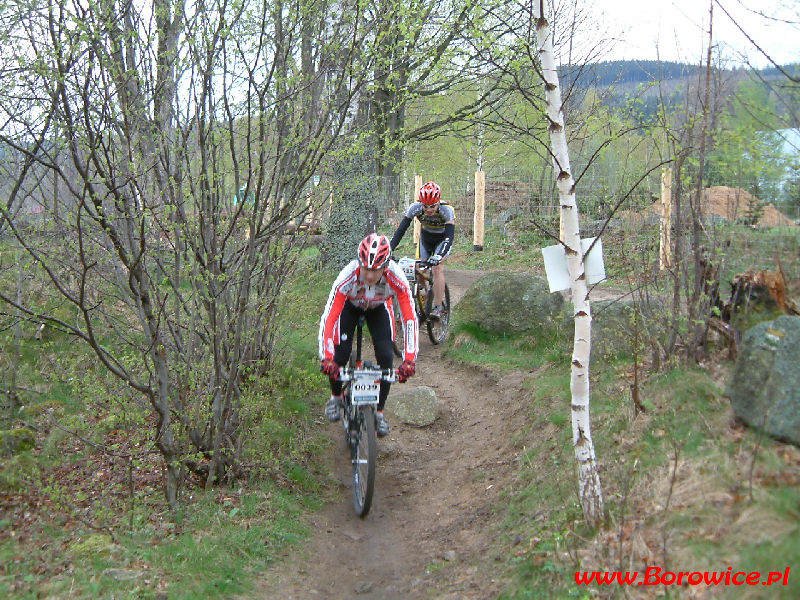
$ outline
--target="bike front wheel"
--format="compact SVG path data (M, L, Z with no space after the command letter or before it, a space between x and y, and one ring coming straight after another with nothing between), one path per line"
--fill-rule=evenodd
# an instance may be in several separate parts
M445 291L443 300L441 318L437 318L430 316L434 306L433 294L432 289L427 299L426 310L428 318L426 322L429 337L432 343L437 345L443 342L447 335L451 313L450 304L449 286L445 283Z
M355 513L362 518L366 517L370 509L374 490L377 450L375 423L375 409L371 406L361 406L357 411L356 419L358 424L357 439L352 447L353 495Z

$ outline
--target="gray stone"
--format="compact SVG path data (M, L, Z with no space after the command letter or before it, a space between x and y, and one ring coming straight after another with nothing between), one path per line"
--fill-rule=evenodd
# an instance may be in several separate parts
M367 594L371 592L373 588L373 582L363 582L356 585L355 590L356 594Z
M6 430L0 430L0 455L13 455L21 453L34 448L36 444L36 440L33 431L25 427Z
M111 578L117 581L130 581L138 579L144 576L144 572L138 570L118 568L108 568L103 571L103 575Z
M396 417L407 424L421 427L431 425L438 416L438 400L433 389L426 386L420 386L393 394L389 400L389 408Z
M474 283L459 302L455 310L455 317L460 324L473 324L490 333L502 335L508 334L537 333L556 324L564 306L564 298L559 294L551 294L545 278L517 272L496 271L487 274Z
M635 341L634 314L634 305L631 299L610 301L606 300L591 302L592 327L591 336L591 360L609 359L624 355L631 355Z
M784 315L774 320L760 323L746 332L726 394L731 400L734 413L747 424L763 431L774 438L800 445L800 317Z

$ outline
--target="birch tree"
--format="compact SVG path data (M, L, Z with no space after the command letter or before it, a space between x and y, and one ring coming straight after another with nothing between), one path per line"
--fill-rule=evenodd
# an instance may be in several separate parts
M540 0L536 24L536 30L546 101L546 115L560 201L560 211L563 234L562 243L566 252L574 319L574 335L571 368L571 409L574 450L578 464L579 494L584 515L588 523L595 526L602 521L604 511L602 491L591 433L590 420L590 396L589 363L591 344L591 313L585 271L585 255L582 251L580 241L579 212L576 200L575 181L571 171L560 89L550 28L544 12L544 0Z
M523 1L507 6L505 14L494 13L506 25L505 49L494 49L493 65L501 70L506 83L543 117L544 123L516 123L505 117L500 124L503 130L529 134L530 139L525 143L534 151L549 158L553 165L559 199L562 234L559 240L566 253L575 323L571 366L571 409L574 450L578 464L579 497L584 516L590 525L598 525L604 518L603 496L591 432L589 407L590 403L589 361L591 346L591 314L584 265L585 255L582 251L580 241L579 212L576 200L576 181L571 168L561 90L556 63L551 24L545 16L544 0ZM538 78L544 85L543 93L537 93L531 82Z
M579 498L586 521L592 526L600 524L604 517L603 497L591 433L589 363L591 344L591 315L584 263L587 252L582 251L580 241L579 212L576 200L576 181L571 168L564 108L566 100L562 95L558 75L551 22L545 17L544 0L519 0L494 13L494 18L504 25L503 45L491 49L491 62L505 86L511 86L511 92L522 98L524 105L537 115L533 120L526 113L521 120L512 111L507 115L497 112L491 125L502 131L515 133L524 145L552 163L559 198L562 235L546 232L562 244L566 253L574 315L574 334L571 364L571 409L574 450L578 464ZM571 48L571 36L579 29L573 13L572 25L565 30L563 44ZM537 80L543 84L543 89L536 86Z

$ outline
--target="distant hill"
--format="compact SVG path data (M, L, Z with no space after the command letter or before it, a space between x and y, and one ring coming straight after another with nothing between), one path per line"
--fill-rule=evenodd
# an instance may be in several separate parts
M605 88L613 86L632 87L641 84L679 80L694 81L705 67L692 64L646 60L627 60L595 63L587 65L567 65L560 68L559 77L568 85L575 84L581 88ZM783 76L776 67L758 70L759 77L765 80L772 80ZM734 78L744 75L747 71L740 69L725 69L722 75ZM782 66L785 71L795 75L800 74L800 64Z
M644 61L618 61L604 62L578 66L568 65L561 68L560 76L567 85L576 84L580 87L606 87L623 84L636 84L677 79L684 79L696 73L698 66L674 62Z
M607 106L623 107L630 97L635 96L639 102L637 112L641 119L655 114L660 104L679 105L685 102L687 89L702 87L705 75L705 67L693 64L644 60L627 60L603 62L585 65L568 65L560 67L559 76L565 89L569 90L568 97L578 101L589 90L598 91L597 95ZM775 67L760 69L756 74L745 68L726 69L716 72L716 93L732 96L739 84L746 80L761 81L764 86L774 81L785 80L785 76ZM800 63L781 67L793 76L800 76Z

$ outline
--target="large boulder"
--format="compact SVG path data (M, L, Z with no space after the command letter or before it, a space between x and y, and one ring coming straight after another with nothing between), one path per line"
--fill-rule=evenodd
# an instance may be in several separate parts
M419 387L407 389L392 395L387 408L399 419L407 424L421 427L431 425L438 416L438 400L434 390L426 386Z
M759 323L746 332L726 394L731 400L734 413L746 423L765 432L772 437L800 445L800 371L798 357L800 345L800 317L783 315L775 320Z
M634 324L634 313L635 309L633 301L629 299L622 300L604 300L591 302L592 330L591 360L610 359L623 355L632 355L636 338Z
M502 335L507 334L536 333L560 321L565 299L559 294L549 292L548 284L544 278L517 272L497 271L485 275L471 286L458 304L454 314L459 324L474 324L487 332Z
M34 448L36 443L34 432L26 427L22 427L8 430L0 430L0 455L15 455Z

